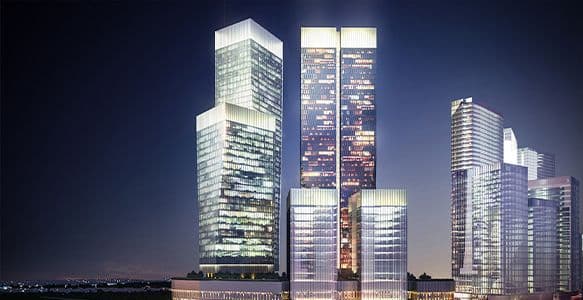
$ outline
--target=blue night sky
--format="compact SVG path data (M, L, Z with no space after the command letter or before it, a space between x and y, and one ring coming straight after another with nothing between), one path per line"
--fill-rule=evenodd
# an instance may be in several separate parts
M283 200L289 188L299 186L299 68L300 26L375 26L378 31L377 101L378 117L378 187L406 187L409 200L409 271L441 277L450 277L449 214L449 136L450 100L469 96L504 115L506 126L514 127L520 146L529 146L557 154L559 175L573 175L583 180L582 138L583 64L583 11L575 2L553 1L360 1L336 3L321 1L260 2L226 1L92 1L30 2L2 1L1 13L1 217L1 279L37 279L115 277L152 278L183 275L195 267L195 148L194 117L214 105L214 30L250 17L284 41L284 103Z

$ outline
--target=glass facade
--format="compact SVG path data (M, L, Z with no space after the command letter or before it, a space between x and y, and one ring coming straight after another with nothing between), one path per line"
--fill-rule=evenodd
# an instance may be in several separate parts
M215 272L229 270L235 272L273 270L274 260L277 256L274 240L278 239L275 223L276 200L273 187L277 178L274 173L275 141L275 119L270 115L229 104L222 104L197 117L197 175L199 210L199 244L200 268L206 272Z
M528 219L528 255L529 262L528 267L528 287L530 293L541 292L554 292L558 290L559 276L559 270L558 265L559 261L558 242L558 220L559 202L554 200L548 200L533 198L529 198L528 201L529 214Z
M538 154L535 149L525 147L518 149L518 164L524 166L528 168L528 180L535 180L539 177L537 176L538 166Z
M474 167L477 167L503 161L503 119L500 115L473 101L472 97L463 99L455 100L451 103L451 171L464 170Z
M197 117L197 174L199 213L199 239L200 269L206 272L270 272L278 269L279 257L279 217L281 162L281 130L283 91L282 58L283 43L251 19L248 19L215 32L215 107Z
M305 188L335 188L339 190L340 204L340 268L351 269L351 255L350 218L348 214L348 198L363 188L376 188L376 142L375 77L376 55L376 28L341 28L340 31L332 27L302 27L301 32L301 172L300 176L301 186Z
M516 165L496 163L488 166L470 169L468 178L471 180L473 248L473 295L511 295L527 293L528 247L528 206L527 171L525 167Z
M289 198L290 254L290 297L295 300L306 299L336 299L337 291L338 232L338 208L337 191L333 189L291 189Z
M172 300L290 300L289 293L289 286L287 281L251 280L199 280L183 278L172 278L171 288Z
M537 179L551 178L556 176L556 171L555 166L556 164L555 159L555 155L551 153L538 152L537 159Z
M387 190L383 189L373 190L364 189L350 197L350 213L352 221L354 255L353 260L353 270L360 275L361 295L361 300L376 299L407 299L407 217L406 194L404 190Z
M503 161L503 120L501 116L479 104L474 102L472 98L467 98L451 101L451 111L451 207L452 275L456 283L456 293L471 294L475 291L473 279L476 273L473 267L474 251L472 194L471 169Z
M301 69L301 142L300 183L303 188L328 188L335 189L337 185L337 136L338 132L337 127L337 107L338 101L337 80L338 76L337 72L338 36L335 28L302 28Z
M579 186L579 181L572 177L565 176L528 181L528 187L529 197L555 201L559 203L558 222L558 227L557 231L559 247L559 289L562 291L573 291L581 289L581 263L582 248L581 239L581 208Z

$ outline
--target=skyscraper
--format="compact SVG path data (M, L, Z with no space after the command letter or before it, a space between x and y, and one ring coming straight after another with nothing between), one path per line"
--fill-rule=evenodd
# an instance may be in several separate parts
M464 265L462 272L472 274L473 295L513 295L527 292L528 248L528 205L527 172L525 167L516 165L500 163L495 163L490 165L469 169L468 181L471 187L472 251L472 266Z
M518 149L518 164L524 166L528 168L528 180L537 180L538 158L538 153L532 148L525 147Z
M289 197L290 251L290 290L292 299L336 299L337 264L338 256L338 210L337 191L333 189L291 189Z
M581 263L582 248L581 239L581 203L578 180L569 176L565 176L528 181L529 194L529 198L537 198L555 201L559 203L558 227L559 259L559 289L563 291L573 291L581 289L582 268Z
M528 198L528 205L529 210L528 221L528 287L530 293L546 292L551 293L558 290L559 278L559 255L558 230L559 201L534 198Z
M474 294L474 288L473 279L476 273L472 268L473 262L473 222L471 169L490 165L503 161L503 120L500 115L475 102L470 98L451 101L451 170L452 186L451 193L452 275L456 283L456 292L464 294Z
M551 153L537 152L537 179L551 178L556 176L556 166L555 155Z
M332 27L302 27L301 32L301 170L300 178L301 186L305 188L336 188L339 192L340 222L340 268L351 268L351 254L350 219L348 213L348 198L362 188L376 188L376 119L375 100L376 42L376 28L342 28L338 31Z
M212 273L221 271L242 272L270 272L278 269L280 184L281 168L281 135L283 76L282 71L283 61L282 42L250 18L215 32L215 107L197 117L197 177L199 212L199 242L200 268L203 272Z
M504 142L503 146L504 148L504 163L513 164L518 164L518 143L516 137L512 128L504 128L503 135L504 133Z
M555 177L556 175L555 159L555 155L551 153L547 153L539 152L532 148L528 147L518 148L518 164L528 167L529 180L541 179Z
M407 203L405 190L389 189L364 189L350 197L350 212L352 226L353 272L360 274L361 300L376 299L407 299Z

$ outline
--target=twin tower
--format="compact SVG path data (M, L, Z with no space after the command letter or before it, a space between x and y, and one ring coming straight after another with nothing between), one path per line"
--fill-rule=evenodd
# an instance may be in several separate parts
M283 81L283 42L249 18L215 32L215 107L196 117L197 153L197 195L199 210L199 264L201 272L263 273L285 270L280 265L279 250L289 249L288 260L281 265L288 265L292 299L336 299L342 279L354 280L363 299L406 298L407 240L405 190L376 190L376 100L375 85L377 37L375 28L355 28L303 27L301 31L301 107L300 188L289 191L287 204L289 248L279 245L282 159Z

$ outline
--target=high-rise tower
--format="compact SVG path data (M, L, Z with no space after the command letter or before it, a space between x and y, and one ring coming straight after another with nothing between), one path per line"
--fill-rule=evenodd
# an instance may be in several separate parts
M451 192L452 250L452 275L456 283L456 292L459 298L468 297L480 297L490 294L507 295L525 293L527 289L528 251L528 214L527 169L521 166L505 163L504 160L513 161L511 152L516 148L516 139L512 131L508 130L503 134L503 120L500 115L475 102L470 98L453 101L451 109L451 168L452 188Z
M534 180L528 182L528 189L529 197L549 200L557 202L559 208L557 233L559 249L559 289L563 291L574 291L582 288L581 284L582 276L582 265L581 257L582 253L581 228L581 205L579 181L573 177L567 176L557 177Z
M362 189L374 189L376 185L376 118L375 101L376 43L376 28L342 28L338 31L335 27L302 27L301 33L301 187L306 188L334 188L339 191L340 225L340 268L351 269L351 255L350 218L348 212L348 199Z
M474 102L472 98L454 100L451 104L451 172L452 184L451 195L452 275L456 283L456 291L462 293L473 294L473 287L472 277L475 273L472 269L473 260L472 207L472 184L469 172L472 168L481 167L503 161L503 120L501 116L479 104Z
M278 269L279 249L279 219L282 129L281 131L283 92L283 45L281 41L250 18L215 32L215 107L197 117L196 123L197 141L197 197L199 205L199 242L200 268L203 272L212 273L221 271L234 272L270 272Z

